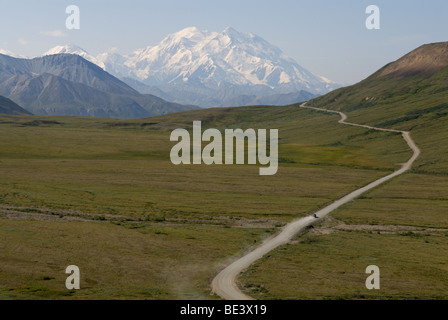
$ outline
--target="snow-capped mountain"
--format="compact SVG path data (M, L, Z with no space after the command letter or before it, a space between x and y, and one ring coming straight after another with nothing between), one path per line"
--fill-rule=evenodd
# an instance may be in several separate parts
M9 56L16 58L26 58L25 56L19 55L12 52L8 50L4 49L1 49L0 47L0 54L6 55Z
M241 33L229 27L219 33L215 32L201 31L194 26L169 35L156 46L140 49L129 55L126 60L125 65L129 70L120 76L128 76L139 80L148 85L161 85L178 82L190 82L194 83L198 81L208 87L218 87L224 84L239 85L263 85L275 89L284 86L289 86L294 89L302 89L317 93L322 93L331 89L332 82L314 75L300 66L292 59L288 57L278 48L252 33ZM113 67L113 61L108 61L107 56L103 63L110 62Z
M43 56L58 54L74 54L78 55L91 62L99 66L105 70L105 66L102 61L89 54L87 51L75 45L65 45L63 46L57 46L44 53Z
M224 101L234 100L242 95L264 96L295 93L303 90L315 94L323 94L340 86L325 78L313 74L299 65L296 61L286 55L279 49L253 33L241 33L229 27L220 32L203 31L193 26L169 35L156 45L143 48L123 56L113 50L94 57L81 48L74 46L60 46L54 48L44 54L68 53L77 54L94 63L110 73L116 76L143 93L150 93L175 102L205 106L222 106Z
M99 54L95 59L97 60L99 65L104 69L110 73L119 77L123 77L125 75L129 74L130 72L129 68L125 65L127 58L123 56L116 52L116 47L107 52Z
M4 49L1 49L0 47L0 54L2 54L15 57L15 54L8 50Z

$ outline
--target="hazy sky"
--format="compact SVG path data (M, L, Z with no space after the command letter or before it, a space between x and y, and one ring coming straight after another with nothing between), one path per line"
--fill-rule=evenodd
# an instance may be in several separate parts
M0 0L0 48L30 57L37 56L57 45L76 44L94 55L116 47L120 53L124 54L149 45L155 45L168 34L192 26L211 31L222 31L225 27L230 26L241 32L252 32L277 46L301 65L312 72L336 81L348 84L359 81L389 62L425 43L448 41L448 0L442 0L278 0L170 0L156 1L130 0L126 1L110 0L84 0L80 1L50 0ZM381 30L369 30L365 27L366 7L371 4L379 6L381 13ZM80 30L66 30L66 7L73 4L79 6L81 21Z

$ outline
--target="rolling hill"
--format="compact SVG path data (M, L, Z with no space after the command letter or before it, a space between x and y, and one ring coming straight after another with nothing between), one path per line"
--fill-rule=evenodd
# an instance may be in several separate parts
M418 162L415 170L423 172L434 172L448 174L448 145L446 141L448 134L447 128L448 124L448 42L443 42L424 45L407 54L396 61L388 64L364 80L354 85L336 90L328 94L310 101L308 105L343 111L348 114L350 121L382 127L411 131L416 141L422 147L422 155Z

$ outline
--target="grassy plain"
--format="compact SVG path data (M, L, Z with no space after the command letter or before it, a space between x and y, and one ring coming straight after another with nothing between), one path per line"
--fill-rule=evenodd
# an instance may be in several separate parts
M359 186L393 169L409 152L399 136L386 133L367 133L357 128L344 128L335 124L336 116L315 117L311 112L291 107L279 108L259 107L255 108L221 109L197 111L151 119L150 126L142 120L123 122L108 120L69 118L52 118L42 125L23 125L37 120L24 117L11 117L0 125L0 158L1 164L0 199L3 205L80 211L104 214L116 214L147 218L199 218L223 215L252 218L259 217L275 217L284 221L303 215L318 206L333 200ZM280 127L280 170L275 176L258 176L258 166L236 165L193 166L189 165L174 166L169 159L169 152L174 143L169 142L170 129L191 126L192 119L203 119L207 125L219 128L221 122L230 123L236 127ZM317 127L322 128L318 135L312 132ZM386 145L379 142L384 139L391 142ZM209 120L214 113L219 120ZM393 152L394 145L399 148Z
M122 222L115 223L96 221L41 221L33 219L21 220L12 220L0 219L0 231L2 238L0 254L0 299L210 299L209 278L228 257L245 250L259 240L270 234L259 228L227 228L216 226L186 225L171 225ZM73 263L80 268L81 278L81 290L67 290L65 286L65 268Z
M409 151L398 134L380 133L337 125L337 117L295 107L274 107L268 106L202 110L138 120L122 120L64 117L0 116L0 232L4 238L0 269L0 298L130 298L166 299L179 298L209 298L209 281L220 266L275 231L285 223L310 212L354 189L390 172L409 155ZM191 128L192 120L203 120L203 128L279 128L280 143L279 147L280 167L275 176L258 176L258 165L208 166L174 166L169 159L169 152L174 143L169 142L169 133L176 128ZM84 290L69 293L64 287L64 268L69 264L79 264L85 277Z
M434 231L428 234L423 234L416 231L393 231L379 227L369 230L334 230L329 222L300 237L293 243L283 246L248 269L240 279L241 287L248 294L258 299L426 299L446 299L448 290L448 263L446 259L448 252L448 230ZM368 275L365 271L368 265L377 265L380 269L380 290L367 290L365 284Z

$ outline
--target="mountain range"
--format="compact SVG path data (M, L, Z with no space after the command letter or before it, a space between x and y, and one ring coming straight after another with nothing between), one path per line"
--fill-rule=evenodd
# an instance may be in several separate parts
M155 46L148 46L123 56L114 50L94 56L83 49L74 45L58 46L48 51L43 55L69 53L79 55L119 78L141 93L152 94L176 103L197 105L203 107L242 105L245 100L249 104L265 101L275 105L296 102L291 100L291 96L298 96L300 101L326 93L341 86L325 78L315 75L302 67L294 60L285 55L280 49L272 45L260 37L251 33L242 33L228 27L221 32L202 31L194 26L169 35ZM247 99L248 95L255 98ZM309 93L301 96L305 91Z
M0 95L7 97L33 114L44 115L95 116L122 118L139 118L192 109L196 107L179 105L148 94L142 94L94 64L77 55L71 54L59 54L29 59L16 58L0 54Z
M155 46L148 46L126 55L121 55L114 50L94 56L83 49L73 45L58 46L33 59L27 59L5 50L0 50L0 95L7 97L33 114L51 115L94 116L124 118L140 118L202 107L257 105L283 105L308 100L337 88L339 85L327 79L313 74L288 57L278 48L252 33L241 33L232 28L227 28L220 32L204 31L191 27L169 35Z

